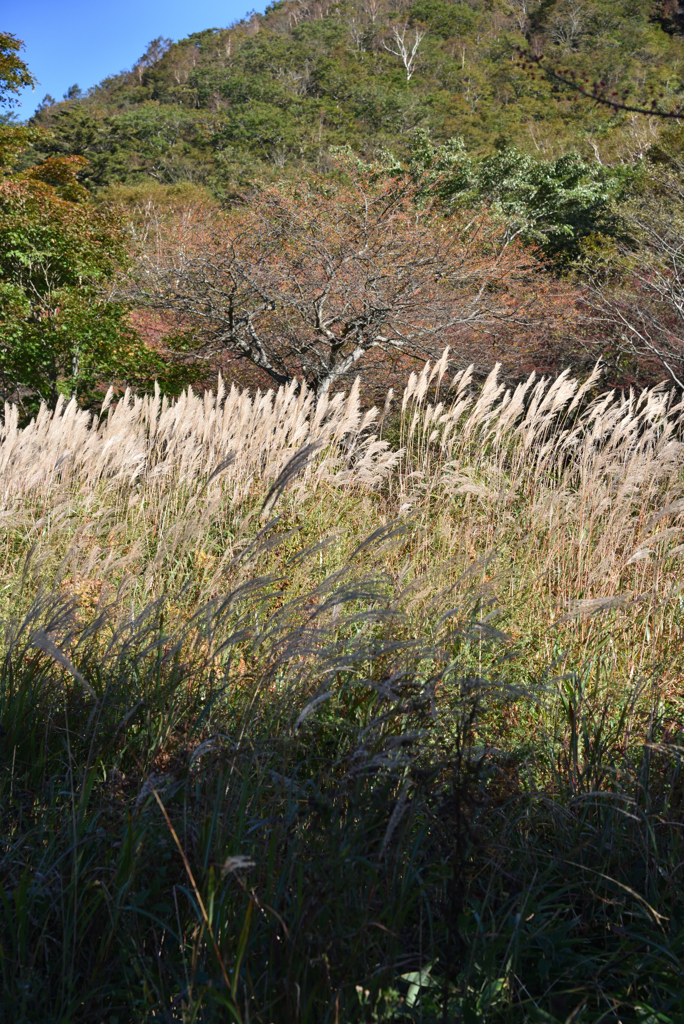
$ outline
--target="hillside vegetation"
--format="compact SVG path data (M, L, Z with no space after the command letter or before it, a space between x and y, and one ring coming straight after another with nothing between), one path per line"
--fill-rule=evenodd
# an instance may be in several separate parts
M213 380L219 371L242 384L262 387L303 377L314 390L349 386L360 372L368 402L403 381L415 360L436 359L445 343L483 379L497 360L511 383L534 371L588 373L599 356L615 385L684 383L681 215L684 141L676 113L684 100L682 31L677 11L668 4L564 1L467 4L433 0L331 4L284 1L226 28L208 30L178 42L156 38L132 69L106 79L86 94L74 85L59 103L47 96L28 126L0 124L2 273L0 296L0 348L0 393L30 414L64 393L95 409L109 387L148 389L156 377L169 394ZM15 76L31 74L17 55L22 42L4 34ZM18 86L10 75L0 91L3 104Z
M511 145L538 157L553 159L574 150L607 164L639 160L657 138L657 121L556 95L551 82L522 68L516 48L547 55L561 68L601 80L638 101L681 98L684 45L676 5L658 0L542 0L473 0L469 3L445 0L345 0L339 4L323 0L277 0L263 16L255 14L228 28L209 29L177 42L158 38L131 70L108 78L84 95L75 86L62 103L47 98L34 120L52 131L52 140L37 147L42 155L80 154L91 161L85 179L92 187L150 179L161 182L195 181L228 192L258 175L293 173L304 166L326 171L330 146L347 145L368 159L387 149L403 160L411 154L415 129L427 130L437 144L461 136L469 152L482 156Z

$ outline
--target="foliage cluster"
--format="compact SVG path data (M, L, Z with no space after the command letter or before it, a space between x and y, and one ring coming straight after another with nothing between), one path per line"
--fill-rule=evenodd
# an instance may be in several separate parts
M111 383L147 387L156 376L170 387L183 371L145 346L130 321L130 306L113 295L114 280L130 265L126 238L120 218L112 211L96 205L87 189L77 179L88 162L80 156L51 157L22 171L16 167L31 138L36 138L36 131L13 125L0 125L0 354L0 396L20 402L25 411L36 411L43 400L54 404L60 393L72 394L86 404L102 398Z
M44 137L44 130L18 125L9 116L0 121L0 400L19 402L25 414L37 411L42 401L55 405L59 394L68 393L87 405L101 399L111 383L147 387L156 376L169 388L187 376L180 365L145 346L131 321L129 305L114 295L114 281L124 273L130 262L124 227L117 212L93 202L91 194L79 180L89 162L80 155L52 156L40 161L24 160L27 149ZM0 103L11 106L20 87L33 84L34 78L18 55L24 44L9 33L0 34Z
M23 43L12 34L5 32L0 32L0 103L11 110L0 115L0 124L12 120L11 107L17 103L17 95L22 88L33 87L37 84L36 79L19 55L23 47Z
M491 155L477 159L466 149L461 137L436 147L425 132L417 132L409 167L421 188L438 200L444 212L483 207L503 219L509 236L518 236L531 248L541 251L557 272L578 268L585 254L587 243L600 237L616 239L625 236L627 230L620 209L645 177L643 170L622 163L612 168L584 158L576 150L551 159L540 159L513 147L508 146Z

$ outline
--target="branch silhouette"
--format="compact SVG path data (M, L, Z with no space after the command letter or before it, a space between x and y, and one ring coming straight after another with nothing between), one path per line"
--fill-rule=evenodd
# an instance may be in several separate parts
M662 109L658 104L658 99L663 99L665 94L660 93L658 98L654 98L649 106L634 105L626 102L630 90L613 90L609 92L609 85L601 79L590 83L587 75L569 71L560 71L544 63L547 57L543 54L535 55L521 47L516 47L522 69L529 72L536 68L550 81L556 85L554 91L559 92L562 86L574 91L576 95L614 109L667 119L676 120L683 116L684 103L672 111ZM654 91L654 87L650 87L650 91Z

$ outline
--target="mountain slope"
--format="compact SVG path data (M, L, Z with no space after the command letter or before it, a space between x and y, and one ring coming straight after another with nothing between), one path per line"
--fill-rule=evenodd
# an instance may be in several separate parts
M150 179L166 183L189 180L226 190L258 175L293 173L304 164L325 170L330 145L348 145L367 157L385 148L404 158L411 150L413 130L426 128L436 142L462 135L468 149L479 155L510 145L549 158L574 149L607 162L630 162L639 158L658 136L656 119L614 112L582 100L558 99L542 75L530 75L521 67L517 47L545 53L564 68L596 76L640 99L662 94L666 103L683 93L684 41L673 5L651 0L544 0L536 5L525 0L416 1L351 0L345 3L277 1L261 16L255 14L226 29L209 29L173 44L159 38L131 70L109 78L83 96L42 105L32 121L51 129L51 137L36 155L77 152L91 161L86 180L91 187Z

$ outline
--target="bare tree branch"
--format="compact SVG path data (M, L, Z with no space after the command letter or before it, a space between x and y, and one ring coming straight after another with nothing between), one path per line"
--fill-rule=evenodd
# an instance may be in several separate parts
M651 171L649 185L633 205L624 207L622 211L632 239L618 246L605 280L598 279L593 286L593 306L605 325L609 326L618 345L638 359L656 359L677 386L684 388L684 219L679 212L684 198L684 184L679 170Z
M664 94L654 97L649 107L631 104L626 102L629 95L629 89L623 89L622 93L610 87L604 80L598 79L590 81L588 76L571 71L558 70L549 64L544 54L536 55L517 46L517 51L521 67L525 70L539 71L556 86L555 91L559 91L561 87L568 89L579 97L590 100L613 109L678 121L684 114L684 105L679 105L673 110L664 110L657 101L664 98Z
M418 50L427 32L415 26L411 31L405 23L402 27L396 26L392 27L392 37L394 41L394 46L383 43L384 48L402 61L406 72L406 79L409 83L416 67Z
M467 220L445 219L417 202L418 186L405 178L376 180L357 168L348 184L315 181L254 190L240 207L228 213L196 208L168 224L151 214L152 225L143 230L133 294L137 302L178 317L180 322L199 331L204 353L221 350L241 355L281 384L301 375L316 393L324 394L374 350L426 359L464 330L500 328L507 324L528 327L548 320L548 311L525 290L525 283L539 266L534 256L485 215Z

